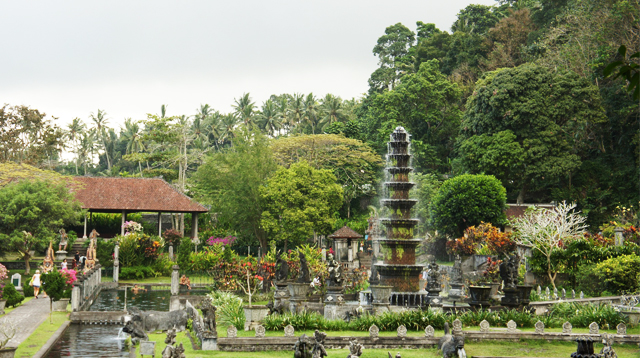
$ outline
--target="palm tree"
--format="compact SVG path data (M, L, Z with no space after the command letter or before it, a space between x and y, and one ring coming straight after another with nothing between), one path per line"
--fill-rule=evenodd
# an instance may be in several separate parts
M306 98L304 102L304 123L308 125L311 129L311 134L315 134L316 128L318 124L319 117L319 113L318 104L317 100L313 93L309 93Z
M164 118L166 117L166 113L167 105L163 104L161 106L161 113L160 118Z
M219 142L221 146L225 141L233 136L233 131L239 123L240 119L236 116L235 112L220 116L220 133Z
M106 157L108 169L109 173L111 170L111 158L109 155L107 148L107 138L106 131L108 120L106 117L106 112L102 111L103 110L98 109L97 114L90 113L90 119L94 122L95 127L97 136L100 138Z
M145 149L142 132L138 122L132 121L130 117L125 120L125 126L121 133L121 138L126 144L126 154L139 153ZM141 177L142 175L141 161L138 160L140 175Z
M235 105L231 106L235 109L235 113L245 125L245 126L249 126L252 122L253 116L255 109L255 103L251 101L250 94L245 92L240 99L234 99Z
M342 107L342 101L340 97L336 97L331 94L327 94L321 101L321 108L323 115L323 117L320 122L322 125L322 129L324 130L331 124L339 121L343 121L346 116Z
M276 103L270 99L269 99L263 103L262 110L259 116L259 124L260 128L266 132L270 136L274 137L277 132L282 128L282 115L278 108Z
M81 163L84 169L84 175L88 174L87 173L87 163L92 162L94 147L94 138L93 131L86 132L81 133L79 138L79 142L77 156L78 154L78 159Z
M78 163L79 159L78 155L79 143L80 136L84 131L86 127L84 123L80 119L76 117L72 121L68 126L68 130L66 132L66 137L72 142L73 146L73 151L76 155L75 163L76 175L78 175Z
M293 128L301 122L304 115L304 95L297 93L295 93L289 100L286 120L289 127Z

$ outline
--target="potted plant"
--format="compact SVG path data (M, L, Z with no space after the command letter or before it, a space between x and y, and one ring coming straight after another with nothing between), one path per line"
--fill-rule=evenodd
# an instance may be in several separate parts
M467 282L467 286L469 290L470 300L469 305L473 307L478 307L485 308L490 306L489 300L491 295L491 286L487 284L483 275L476 274L474 273L468 277Z
M14 322L5 318L6 319L0 320L0 358L13 358L18 347L5 347L8 343L15 335L17 330Z
M65 291L71 288L71 285L67 285L67 278L60 272L54 269L53 271L46 273L42 275L42 290L45 291L50 299L50 321L52 321L51 313L53 312L53 305L54 301L59 301L64 298ZM67 301L64 306L66 310L66 308Z
M500 276L499 266L502 261L493 259L491 257L487 257L487 261L485 270L483 272L483 276L487 285L491 286L491 296L496 295L500 286L501 279Z
M246 276L246 283L244 278L237 280L237 284L244 292L248 297L248 306L242 306L245 314L245 321L244 330L247 331L256 325L266 317L269 311L268 307L265 305L252 305L252 296L259 287L263 280L264 279L260 276L251 272L252 266L251 262L243 263L242 265L245 270Z

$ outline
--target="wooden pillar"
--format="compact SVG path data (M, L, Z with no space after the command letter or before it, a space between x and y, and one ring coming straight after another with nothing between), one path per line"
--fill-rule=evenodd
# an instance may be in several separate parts
M121 228L121 236L124 236L124 226L126 219L126 211L124 210L122 211Z
M158 236L161 237L162 233L162 213L160 212L158 212Z
M83 238L86 239L87 237L87 216L85 213L84 220L84 233Z

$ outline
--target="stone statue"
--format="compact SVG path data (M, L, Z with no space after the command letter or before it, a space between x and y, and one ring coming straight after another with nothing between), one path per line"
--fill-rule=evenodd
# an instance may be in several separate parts
M466 353L464 349L464 336L451 334L450 329L448 322L445 322L444 331L444 336L439 340L438 345L438 349L442 350L443 358L466 357Z
M43 273L47 273L52 271L54 267L54 252L52 247L52 243L50 240L50 244L46 252L46 255L43 261L42 269Z
M436 262L434 257L431 262L427 267L428 282L427 285L427 291L440 290L441 285L440 284L440 271L439 266Z
M603 358L617 358L617 353L616 355L615 351L612 346L613 344L613 336L610 334L605 334L604 333L602 342L604 345L599 355Z
M372 258L371 270L371 274L369 278L369 284L372 285L378 285L379 283L379 274L376 267L377 259L375 255L373 255Z
M269 315L275 314L275 313L279 314L283 314L284 313L284 309L282 305L278 302L274 303L274 301L270 299L266 306L269 310Z
M179 345L174 348L172 358L186 358L185 353L184 355L185 350L182 343L179 344Z
M324 342L327 335L324 333L317 330L315 330L314 334L315 342L314 346L312 350L312 358L319 358L326 357L327 353L324 347Z
M346 357L349 358L356 358L360 357L363 353L364 349L364 347L362 344L358 343L357 339L354 339L349 342L349 346L350 354Z
M90 232L89 238L94 245L94 247L97 246L97 238L100 234L94 229Z
M57 251L66 251L68 243L68 236L64 229L60 229L59 234L60 232L60 237L59 250Z
M342 286L343 277L342 276L342 267L338 261L334 259L333 254L329 254L327 258L329 278L328 281L328 287Z
M462 261L460 255L457 254L455 258L455 259L452 271L451 279L451 283L462 284L463 273L462 270Z
M277 255L275 271L275 279L277 283L281 283L285 281L287 279L289 271L289 267L287 261L281 258L281 252L278 252Z
M172 347L175 343L176 335L176 330L175 328L167 331L167 335L164 342L166 343L164 344L172 345Z
M305 256L302 252L299 252L300 265L300 269L299 276L297 282L300 283L309 283L311 282L309 270L308 263Z
M293 350L294 348L294 358L311 358L312 356L311 350L308 337L306 334L303 334L294 345Z
M123 332L128 333L131 337L133 343L136 344L140 341L147 341L148 337L144 330L141 328L138 320L130 319L123 328Z
M510 288L514 289L517 287L518 279L519 258L518 255L511 255L500 264L500 275L504 283L505 288Z
M86 257L84 265L84 271L86 272L94 268L95 267L96 251L96 247L94 241L95 240L91 240L89 246L87 250Z
M210 300L207 299L202 301L197 307L201 309L203 316L203 320L204 330L212 333L217 336L216 322L216 318L215 314L217 309L216 307L212 305Z

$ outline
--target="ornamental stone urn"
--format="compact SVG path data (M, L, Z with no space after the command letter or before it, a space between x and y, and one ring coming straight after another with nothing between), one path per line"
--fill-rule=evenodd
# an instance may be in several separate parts
M479 286L471 285L469 287L470 299L469 306L476 308L487 308L491 306L489 300L490 298L491 286Z
M56 312L66 312L67 308L67 306L70 302L70 298L63 298L57 301L53 301L52 306L53 311Z

